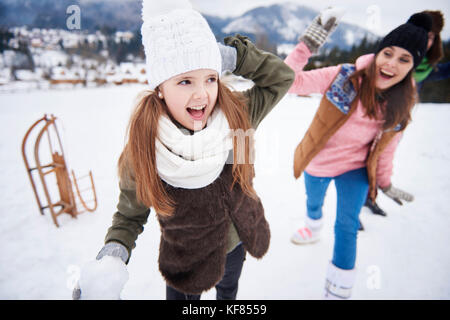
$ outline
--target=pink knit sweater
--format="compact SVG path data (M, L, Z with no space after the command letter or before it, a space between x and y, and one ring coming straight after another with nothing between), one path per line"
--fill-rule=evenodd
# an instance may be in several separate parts
M314 157L305 169L310 175L322 177L334 177L349 171L361 168L366 166L365 162L372 142L382 129L382 121L370 119L364 115L364 108L359 100L357 108L345 123L328 141L322 150ZM309 71L302 71L311 54L305 43L300 42L289 56L285 59L285 63L291 67L296 73L296 78L289 92L301 95L316 93L324 94L340 70L339 66L328 67ZM377 168L377 183L381 188L389 186L392 174L394 153L402 134L397 134L379 157ZM356 62L356 67L359 71L369 65L374 58L373 54L360 56Z

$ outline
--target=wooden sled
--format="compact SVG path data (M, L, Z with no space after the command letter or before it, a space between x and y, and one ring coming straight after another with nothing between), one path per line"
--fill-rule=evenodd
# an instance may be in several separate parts
M57 217L65 212L75 218L79 214L87 211L92 212L96 210L97 206L97 198L92 173L90 170L88 175L76 179L73 171L71 171L72 179L70 178L59 133L55 124L56 117L44 115L44 117L35 122L29 129L25 135L22 144L22 154L28 174L39 209L42 215L44 215L45 210L49 210L54 223L59 228ZM30 166L29 158L26 153L26 149L27 141L33 132L38 134L34 143L34 167ZM47 163L42 163L40 152L44 148L41 144L44 135L47 135L48 147L47 149L50 153L50 158L43 160ZM86 178L90 178L90 186L82 190L79 189L79 181ZM72 186L72 181L81 204L84 209L81 211L78 210ZM83 200L82 193L90 190L92 191L93 198L87 201ZM54 184L50 185L48 181L52 177L56 181L56 185L58 192L52 192L51 186L56 190ZM34 176L36 175L35 171L39 177L37 185ZM57 193L57 200L52 201L52 197ZM44 203L41 197L45 198Z

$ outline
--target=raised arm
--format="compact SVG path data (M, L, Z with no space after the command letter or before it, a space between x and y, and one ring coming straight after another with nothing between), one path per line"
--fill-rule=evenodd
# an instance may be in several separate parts
M335 66L311 70L309 71L303 71L304 66L308 63L311 53L305 43L300 42L285 60L285 63L295 71L295 80L288 92L299 95L307 95L317 93L324 94L340 70L340 66Z
M260 50L246 37L239 35L225 38L225 44L235 48L237 52L236 66L232 73L253 81L255 85L243 93L248 99L250 120L255 129L259 124L288 91L292 84L294 79L294 72L280 58L273 54Z
M288 92L300 95L307 95L313 93L319 93L323 94L327 89L339 71L340 67L336 66L306 71L303 70L312 54L317 53L320 48L337 27L337 23L343 11L329 8L325 10L315 18L311 24L299 38L299 42L295 48L285 60L285 63L291 67L295 72L295 82Z

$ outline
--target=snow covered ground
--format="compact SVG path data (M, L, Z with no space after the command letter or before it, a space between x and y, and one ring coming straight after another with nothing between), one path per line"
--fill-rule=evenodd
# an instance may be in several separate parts
M94 259L101 247L118 199L116 163L124 144L126 127L135 97L144 86L123 86L104 88L85 88L7 93L0 94L0 112L2 123L0 130L0 299L70 299L73 284L82 265ZM399 206L381 193L378 202L389 213L386 219L363 210L361 218L366 230L359 233L357 262L358 276L353 295L353 299L450 299L450 210L447 203L450 193L450 104L421 104L416 107L412 123L406 132L396 154L394 169L393 184L415 195L415 202ZM300 225L305 212L305 195L303 179L295 180L292 173L293 151L305 132L317 108L319 97L305 98L287 95L263 122L257 132L257 149L255 186L263 202L272 233L271 245L267 254L262 260L257 260L248 255L241 278L238 299L321 299L326 266L332 255L336 195L334 185L330 185L324 208L325 224L322 240L313 245L297 246L288 241L292 232ZM59 218L60 228L55 227L49 215L40 216L21 156L21 142L28 127L45 113L57 116L68 164L80 176L92 169L98 197L98 209L93 213L84 213L74 219L67 215ZM139 239L128 266L129 279L122 293L122 299L165 299L165 284L158 270L157 262L160 231L153 213ZM203 294L202 299L215 299L215 289Z

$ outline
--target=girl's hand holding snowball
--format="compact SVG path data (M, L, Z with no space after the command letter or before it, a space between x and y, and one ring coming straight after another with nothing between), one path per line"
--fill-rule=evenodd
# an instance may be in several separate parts
M103 300L116 300L120 299L120 294L124 286L128 279L128 272L125 264L128 259L128 250L122 245L115 242L108 242L102 249L95 260L88 263L81 269L80 278L75 287L72 294L72 299L77 300L81 299L88 300L100 299Z

